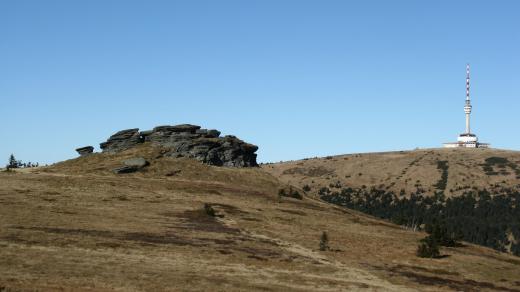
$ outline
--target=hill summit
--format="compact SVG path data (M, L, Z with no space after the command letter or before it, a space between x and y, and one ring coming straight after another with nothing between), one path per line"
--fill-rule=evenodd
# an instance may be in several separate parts
M491 149L446 148L409 151L357 154L311 159L262 166L263 168L286 183L297 186L324 201L360 211L392 222L414 230L427 230L435 225L440 225L453 237L520 256L520 207L520 152Z

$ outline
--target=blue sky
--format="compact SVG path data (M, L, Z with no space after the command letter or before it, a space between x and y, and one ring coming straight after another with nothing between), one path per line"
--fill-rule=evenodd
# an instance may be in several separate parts
M455 139L464 129L465 66L468 61L472 67L473 129L483 141L492 143L494 147L520 150L520 137L518 133L520 42L520 1L258 1L42 1L0 0L0 118L1 124L0 161L13 153L21 160L48 163L76 157L75 147L98 144L118 130L136 127L147 130L157 125L190 123L232 134L259 146L259 161L266 162L336 154L434 147Z

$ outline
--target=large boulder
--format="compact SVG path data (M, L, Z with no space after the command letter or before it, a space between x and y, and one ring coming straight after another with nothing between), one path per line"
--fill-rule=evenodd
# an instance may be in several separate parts
M139 157L137 157L133 158L127 159L121 162L125 165L114 169L113 170L114 173L119 174L130 173L135 172L149 165L149 162L144 159L145 158Z
M94 147L92 146L84 146L86 147L77 148L76 150L80 156L85 156L93 153L94 149Z
M148 165L150 163L141 157L136 157L134 158L127 159L123 161L123 164L127 166L135 166L141 168L142 168Z

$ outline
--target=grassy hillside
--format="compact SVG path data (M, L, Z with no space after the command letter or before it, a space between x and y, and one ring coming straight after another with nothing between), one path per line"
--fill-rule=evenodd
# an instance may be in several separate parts
M115 155L97 154L64 162L51 167L23 172L0 173L0 290L9 291L87 291L123 290L128 291L235 291L258 290L297 291L337 291L366 289L380 291L520 291L520 259L483 247L467 244L463 247L441 249L442 259L423 259L415 256L418 241L424 234L403 229L396 225L307 197L301 200L279 196L277 191L287 185L262 169L234 169L205 166L191 160L158 158L160 149L143 147ZM146 157L152 164L139 173L120 175L112 174L111 169L120 165L122 159L136 156ZM319 251L319 241L323 230L328 232L330 250Z
M520 201L520 152L506 151L491 149L432 149L426 150L346 155L268 165L263 168L286 182L300 186L309 193L325 201L367 213L413 229L427 228L436 225L442 225L454 237L493 248L520 256L520 208L517 207Z
M459 195L472 188L486 189L490 191L498 191L503 188L520 189L520 152L491 149L427 149L423 150L342 155L265 165L264 169L286 182L302 186L308 185L312 189L311 193L316 194L321 187L348 186L354 188L372 188L383 189L397 193L404 191L407 195L420 189L432 194L436 191L443 191L447 197Z

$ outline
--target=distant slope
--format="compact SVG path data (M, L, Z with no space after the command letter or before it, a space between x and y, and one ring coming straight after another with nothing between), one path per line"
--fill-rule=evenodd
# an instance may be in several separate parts
M264 169L285 182L301 186L307 185L311 187L313 195L320 188L338 184L355 188L361 187L383 189L398 193L402 190L408 194L414 192L419 188L431 193L442 190L446 196L459 195L469 188L475 187L480 189L485 188L491 191L498 190L502 188L520 189L520 152L494 149L441 149L355 154L334 156L264 165ZM506 160L505 162L493 160L495 156ZM443 172L446 176L446 180L443 184ZM445 170L439 167L445 165Z
M145 147L112 155L99 154L67 161L54 166L25 173L0 173L0 290L73 291L245 291L258 290L297 291L342 291L349 290L402 291L520 291L520 259L482 247L468 244L463 248L442 248L443 259L423 259L415 256L418 241L424 234L403 229L396 225L307 197L300 200L278 196L278 192L285 184L261 169L242 169L210 167L188 159L155 159L158 149ZM143 155L152 164L139 173L121 175L112 174L111 169L120 165L122 159ZM323 231L328 231L331 251L318 251L319 239ZM209 215L208 208L215 210L215 217Z
M275 164L263 165L264 169L285 182L299 186L312 195L325 201L367 213L413 229L422 228L436 224L442 224L455 237L460 237L465 240L515 254L520 255L520 152L491 149L429 149L425 150L345 155Z

